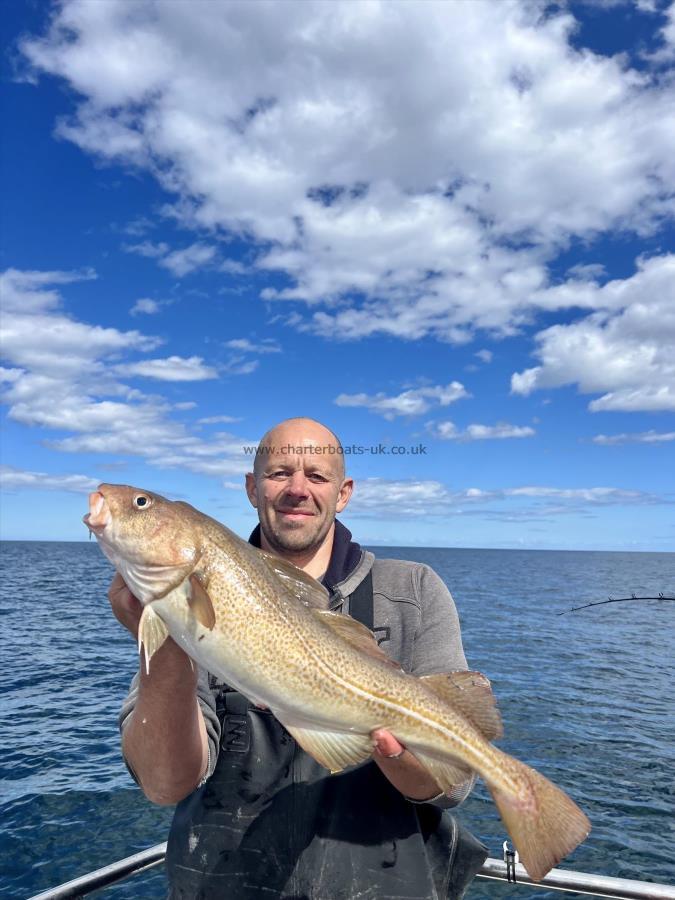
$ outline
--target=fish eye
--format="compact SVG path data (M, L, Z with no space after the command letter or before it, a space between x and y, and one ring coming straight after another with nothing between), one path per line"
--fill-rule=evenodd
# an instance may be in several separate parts
M141 509L146 508L152 503L151 498L143 494L139 494L134 497L133 501L134 507Z

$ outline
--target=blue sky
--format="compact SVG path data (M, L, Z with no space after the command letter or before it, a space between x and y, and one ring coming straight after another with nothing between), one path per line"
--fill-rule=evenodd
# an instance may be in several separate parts
M673 221L675 210L675 5L657 1L580 3L361 3L75 2L12 3L4 10L4 93L2 286L2 538L83 540L87 492L101 481L124 482L183 498L245 535L256 521L241 486L250 462L243 449L284 416L318 417L361 452L346 459L357 488L343 519L363 544L671 551L675 545L675 256ZM424 453L392 453L422 444Z

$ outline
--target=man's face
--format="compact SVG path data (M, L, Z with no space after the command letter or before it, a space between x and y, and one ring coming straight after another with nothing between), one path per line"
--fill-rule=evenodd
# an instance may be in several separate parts
M336 513L342 511L348 502L353 486L351 479L343 479L342 459L335 453L330 453L329 447L336 449L333 439L322 433L308 435L306 430L285 429L278 433L272 433L264 443L272 451L263 458L258 475L249 474L246 478L247 493L253 505L257 508L262 531L270 546L278 553L300 553L320 547L333 525Z

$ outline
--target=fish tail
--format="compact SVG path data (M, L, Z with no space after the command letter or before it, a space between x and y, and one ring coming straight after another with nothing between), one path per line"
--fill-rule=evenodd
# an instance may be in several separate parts
M517 795L492 785L488 786L510 836L522 862L533 881L538 882L562 859L587 837L592 827L588 818L566 794L538 772L522 763L510 758L510 766L516 766L514 773L518 782L524 784L524 789Z

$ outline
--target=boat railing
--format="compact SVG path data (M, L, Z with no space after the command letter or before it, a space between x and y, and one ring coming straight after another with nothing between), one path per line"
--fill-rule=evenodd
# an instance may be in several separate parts
M553 869L540 881L535 883L529 877L524 867L514 861L512 854L505 850L505 860L487 858L476 878L509 882L516 886L543 888L620 900L675 900L675 886L644 881L626 879L562 869ZM33 896L30 900L60 900L83 896L158 865L164 861L167 846L166 841Z

